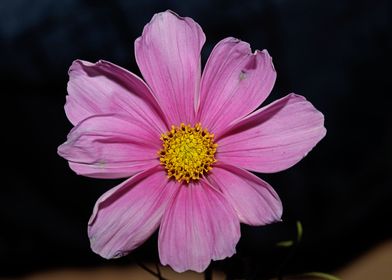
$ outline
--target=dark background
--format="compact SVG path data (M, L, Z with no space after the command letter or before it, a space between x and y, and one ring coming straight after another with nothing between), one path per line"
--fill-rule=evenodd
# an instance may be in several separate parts
M133 43L154 13L171 9L182 15L191 17L201 25L208 38L201 56L204 64L214 44L225 37L233 36L249 42L254 49L267 49L273 57L278 76L277 83L267 103L292 92L303 95L325 114L327 135L307 157L293 168L276 174L262 175L281 196L284 207L283 223L258 228L244 226L236 257L213 264L216 269L222 269L231 276L257 279L276 274L290 250L275 247L275 242L295 237L295 222L300 219L304 228L303 239L295 254L284 267L284 272L334 271L346 265L356 257L383 241L391 238L392 159L391 72L391 8L388 1L347 1L341 0L319 1L288 0L250 1L98 1L2 0L0 4L0 71L3 153L2 181L0 191L0 276L17 276L53 268L117 265L157 260L156 235L128 257L108 262L91 252L86 232L87 222L96 199L121 180L96 180L77 176L68 167L66 162L56 154L57 146L62 143L71 127L63 110L66 95L67 71L73 60L79 58L94 62L100 59L108 60L139 74L133 54Z

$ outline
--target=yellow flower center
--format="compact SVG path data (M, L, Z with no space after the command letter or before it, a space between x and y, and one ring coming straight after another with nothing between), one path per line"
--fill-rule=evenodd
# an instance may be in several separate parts
M161 135L161 139L163 142L163 147L158 153L161 163L167 171L169 178L173 177L179 182L186 181L188 184L190 180L199 180L201 176L212 169L211 165L216 162L215 155L217 144L214 144L214 134L209 133L207 129L202 129L201 124L198 123L192 127L181 122L181 126L172 126L171 130Z

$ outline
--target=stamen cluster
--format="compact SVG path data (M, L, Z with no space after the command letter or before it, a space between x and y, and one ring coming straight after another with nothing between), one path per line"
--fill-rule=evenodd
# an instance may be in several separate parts
M169 178L173 177L179 182L186 181L188 184L192 178L192 180L199 180L201 176L212 169L211 165L217 161L214 157L217 146L214 142L214 134L209 133L207 129L202 129L201 124L198 123L193 126L183 124L182 122L180 126L176 126L172 125L171 130L161 135L160 139L163 141L163 147L158 153L161 164L165 166Z

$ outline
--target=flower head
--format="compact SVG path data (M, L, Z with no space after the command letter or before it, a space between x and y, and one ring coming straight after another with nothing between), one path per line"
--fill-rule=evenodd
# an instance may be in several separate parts
M219 42L213 50L201 75L200 52L206 38L199 25L190 18L182 18L169 10L155 15L135 43L135 55L144 80L122 68L106 61L94 63L78 60L73 63L69 71L68 95L65 110L68 118L74 126L67 139L58 149L59 154L67 160L72 170L81 175L98 178L128 178L121 184L105 193L98 199L88 225L88 233L93 251L105 258L115 258L127 254L141 244L159 227L159 253L161 262L179 272L187 270L203 271L212 260L219 260L233 255L240 236L240 222L252 225L263 225L280 220L282 212L281 200L270 185L249 172L276 172L289 168L303 158L325 135L324 118L303 96L291 94L260 109L256 109L268 96L275 82L276 74L271 58L266 50L252 53L248 44L237 39L227 38Z

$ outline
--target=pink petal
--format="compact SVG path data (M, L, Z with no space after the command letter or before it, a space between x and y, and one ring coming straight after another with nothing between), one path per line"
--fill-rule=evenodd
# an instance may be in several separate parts
M236 124L223 135L221 139L217 139L218 147L217 160L253 171L266 173L273 172L277 172L289 168L299 161L325 136L326 132L324 125L324 116L309 102L304 97L294 94L290 94L257 111Z
M102 195L96 203L93 214L90 220L88 230L92 250L96 253L107 259L120 257L127 254L140 245L158 228L164 211L177 189L172 182L168 182L165 178L166 174L162 167L158 167L148 170L129 179L115 188Z
M192 183L187 186L183 185L180 189L170 206L165 212L162 221L159 233L159 252L162 265L170 265L175 271L180 272L187 270L193 270L199 272L205 271L211 260L218 260L232 256L235 252L235 247L240 237L240 231L239 222L233 209L225 198L205 181L200 181L197 183Z
M198 93L200 80L200 52L205 40L205 36L200 26L190 18L183 18L171 11L168 11L157 14L155 14L150 23L145 26L142 36L135 41L135 54L138 65L144 78L151 88L168 119L170 124L178 125L182 122L187 123L193 123L194 117L194 107L195 97Z
M281 220L282 210L282 204L277 194L269 184L249 172L230 165L218 163L210 172L207 177L211 184L219 187L223 195L235 209L241 222L251 225L264 225Z
M68 119L75 125L85 118L95 115L115 113L124 114L141 123L147 129L153 131L158 135L166 131L167 129L163 115L154 97L144 82L135 75L120 67L105 61L100 61L94 64L92 63L78 60L73 62L69 70L68 94L65 109Z
M159 164L157 153L161 146L159 136L155 135L147 130L138 123L133 123L127 116L115 115L97 115L99 116L90 117L80 122L77 126L72 129L67 138L67 141L58 148L58 154L68 160L71 168L78 174L98 178L113 178L128 177L136 173Z
M257 108L267 97L271 91L275 82L276 74L271 58L266 50L252 53L249 44L234 38L226 38L218 43L212 52L209 58L202 76L200 102L199 115L201 124L217 135L221 130L225 128L232 122L247 115Z

